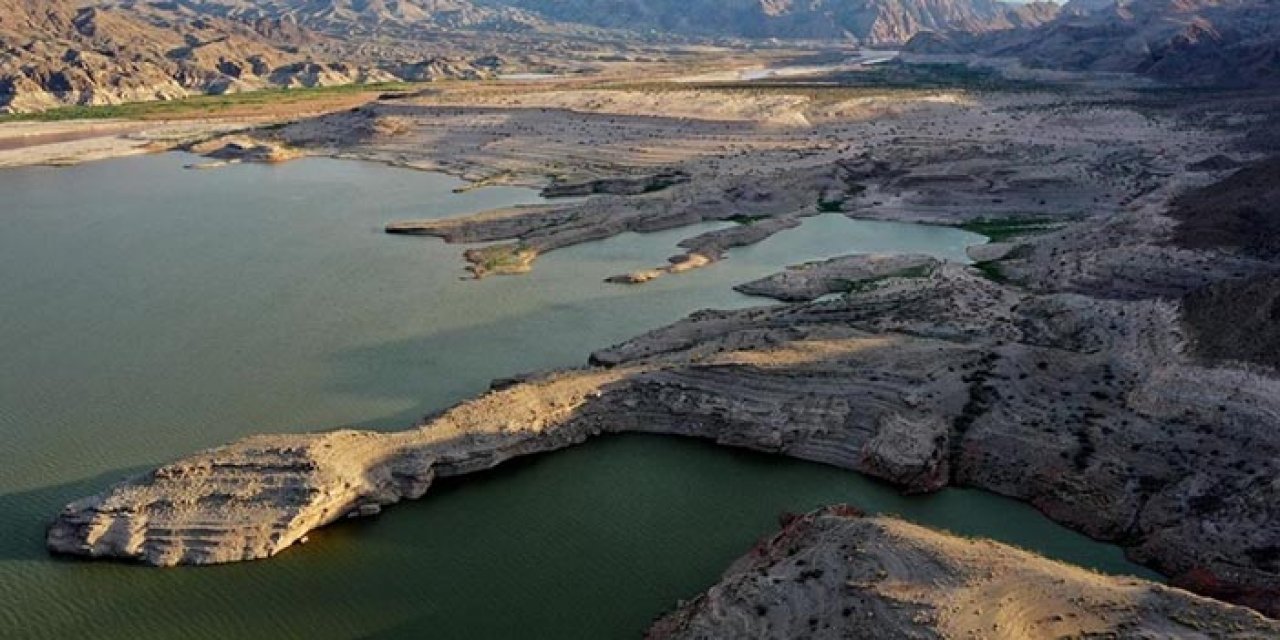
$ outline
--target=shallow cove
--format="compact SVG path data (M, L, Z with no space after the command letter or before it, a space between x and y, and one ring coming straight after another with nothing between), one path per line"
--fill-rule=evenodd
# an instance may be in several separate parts
M465 212L537 200L532 191L492 187L454 195L452 178L363 163L310 159L278 166L242 165L211 171L184 171L188 157L172 153L63 168L0 171L0 354L0 637L200 638L503 637L635 637L659 613L712 583L726 564L775 527L777 514L837 500L894 512L955 531L992 536L1099 569L1135 573L1116 548L1087 540L1051 523L1024 505L977 492L953 491L909 500L852 472L672 438L620 436L441 484L419 503L398 506L376 521L346 524L315 534L312 543L265 562L208 568L168 570L50 559L42 548L43 525L68 500L94 493L122 475L254 432L311 430L345 424L401 429L419 416L483 390L490 379L529 370L582 364L590 351L669 322L699 308L761 304L729 288L797 262L859 251L923 251L959 260L975 236L953 229L850 220L822 215L711 267L635 287L603 284L601 278L662 262L679 240L715 225L604 240L547 254L529 276L464 281L460 248L429 239L385 236L380 229L389 220Z

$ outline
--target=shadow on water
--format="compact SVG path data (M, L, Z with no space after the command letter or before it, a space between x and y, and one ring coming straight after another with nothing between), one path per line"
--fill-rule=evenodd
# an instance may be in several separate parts
M776 529L778 516L843 501L873 513L886 513L962 535L989 537L1109 573L1136 574L1155 579L1155 574L1126 561L1117 547L1102 545L1052 523L1025 504L976 490L950 489L931 495L905 495L888 485L852 471L678 437L628 434L603 437L556 454L517 459L484 473L439 481L421 504L392 509L377 520L339 524L317 538L317 548L349 542L393 549L428 549L437 543L424 533L446 521L473 533L445 553L456 552L461 576L474 572L494 581L481 589L481 604L443 600L364 638L412 638L429 628L443 637L509 637L553 628L560 637L596 637L606 628L616 635L638 635L653 617L709 585L733 559ZM556 505L554 513L535 513L530 506L550 501ZM466 625L458 623L459 605L468 612ZM504 609L472 617L487 606Z
M612 319L630 314L651 303L640 297L628 299L602 295L567 304L556 304L524 312L519 316L457 328L431 331L417 336L339 350L327 357L332 378L326 387L333 392L356 397L400 400L413 403L412 408L360 422L360 427L389 430L409 427L429 415L486 391L490 381L527 373L585 366L592 351L611 346L640 333ZM589 340L582 333L563 330L564 318L574 318L591 326ZM685 316L678 313L671 321Z
M0 545L0 560L46 560L51 557L46 550L44 542L47 526L62 508L71 501L95 494L120 481L148 471L146 466L103 473L98 475L62 484L0 495L0 513L5 514L0 520L0 539L5 543Z
M486 391L488 381L516 373L585 365L591 350L613 344L584 345L580 337L547 331L565 317L566 307L604 308L610 305L626 308L627 304L606 295L585 299L581 303L551 305L510 319L427 333L421 336L344 350L332 355L332 392L371 398L393 398L413 401L413 408L361 421L356 427L391 431L410 428L427 416ZM47 559L44 545L45 528L64 504L102 491L120 481L154 468L147 465L111 471L61 484L0 495L0 539L22 543L0 545L0 558L16 560ZM282 433L319 431L346 426L338 424L291 424L272 430ZM487 475L487 480L539 461L542 456L510 462ZM523 331L512 331L513 322L541 333L541 339L533 341L522 339ZM618 341L634 332L614 329ZM405 375L405 370L419 370L421 375ZM432 375L450 370L451 376ZM217 446L223 442L210 442L204 446ZM402 362L397 366L387 366L387 362Z

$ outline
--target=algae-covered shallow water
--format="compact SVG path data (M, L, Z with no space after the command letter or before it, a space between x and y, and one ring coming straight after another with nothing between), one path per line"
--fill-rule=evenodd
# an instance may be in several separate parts
M629 436L611 438L438 485L420 502L398 506L374 521L338 525L313 535L311 543L264 562L171 570L49 558L42 547L43 525L68 500L101 490L113 480L195 450L256 432L295 431L344 425L394 429L484 389L490 379L523 371L581 364L590 352L702 308L760 304L729 288L792 263L858 251L923 251L960 260L975 236L956 230L818 216L757 246L735 250L723 264L632 288L605 284L608 275L660 263L692 229L620 237L550 253L529 276L463 281L459 248L431 239L385 236L381 226L394 219L451 215L538 199L528 189L490 188L454 195L452 178L363 163L312 159L276 166L240 165L214 171L183 171L184 155L170 154L67 167L0 171L0 535L0 638L94 638L636 637L654 616L712 583L729 561L775 527L777 514L841 500L969 534L992 536L1107 571L1136 572L1117 551L1056 526L1022 504L967 490L909 499L852 472L672 438Z

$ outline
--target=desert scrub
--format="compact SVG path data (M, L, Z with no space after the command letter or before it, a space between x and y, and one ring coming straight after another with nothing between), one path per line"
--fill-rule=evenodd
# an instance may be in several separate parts
M829 200L820 198L817 203L817 208L820 212L827 213L835 213L842 212L845 204L846 200L842 199L833 199Z
M1006 78L994 69L970 66L963 63L908 63L898 60L892 62L861 69L837 72L823 79L835 81L844 86L870 86L909 89L956 89L991 92L1002 91L1025 91L1045 88L1044 84Z

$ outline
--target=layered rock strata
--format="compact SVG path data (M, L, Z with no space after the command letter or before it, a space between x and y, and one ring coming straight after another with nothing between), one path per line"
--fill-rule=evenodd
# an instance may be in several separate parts
M960 538L887 517L868 517L847 506L834 506L787 520L781 530L734 563L716 585L655 623L646 636L653 640L683 638L858 638L895 640L903 638L982 638L1016 640L1071 637L1160 638L1259 638L1280 636L1280 625L1247 610L1142 580L1102 576L991 541Z

